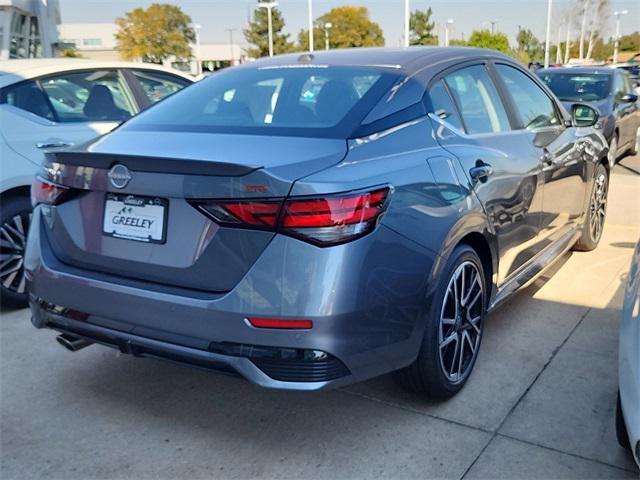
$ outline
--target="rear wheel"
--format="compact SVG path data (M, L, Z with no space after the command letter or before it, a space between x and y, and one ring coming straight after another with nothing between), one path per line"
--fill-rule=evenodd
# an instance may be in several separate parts
M423 341L417 359L408 367L397 372L396 377L402 385L414 391L425 393L434 398L445 399L452 397L464 386L474 367L480 347L486 308L486 287L482 263L476 252L466 244L456 248L448 261L428 317Z
M606 169L601 163L597 167L594 182L590 196L588 210L586 216L587 217L582 229L582 234L574 248L580 251L590 251L596 248L601 238L606 218L606 212L609 177Z
M630 442L623 414L621 405L621 401L619 393L618 394L616 409L616 414L615 418L616 434L617 440L620 446L628 450L631 450Z
M20 196L10 198L3 202L0 223L0 286L1 302L3 307L19 308L26 307L28 303L23 265L27 237L31 219L31 205L29 197Z

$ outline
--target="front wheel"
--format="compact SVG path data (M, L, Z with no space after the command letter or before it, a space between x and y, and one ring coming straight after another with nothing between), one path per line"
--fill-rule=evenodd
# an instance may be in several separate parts
M403 386L417 392L425 393L432 398L445 399L452 397L464 386L474 367L480 347L486 309L487 289L481 260L473 249L465 244L456 248L450 257L429 310L423 341L417 358L411 365L397 372L396 377Z
M582 228L582 233L575 246L575 250L584 251L590 251L596 248L602 236L603 231L606 218L606 212L609 178L606 168L601 163L597 166L595 178L590 196L588 210L586 214L586 220Z

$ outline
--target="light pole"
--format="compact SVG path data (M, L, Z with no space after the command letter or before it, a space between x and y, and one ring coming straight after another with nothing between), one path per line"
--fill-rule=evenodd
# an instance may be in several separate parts
M200 55L201 57L200 44L200 37L199 32L202 26L198 24L194 24L193 27L195 32L196 48L196 75L200 75L201 73L201 62Z
M329 44L329 31L332 27L332 23L331 22L327 22L322 26L324 26L325 42L325 50L329 50L330 45Z
M267 10L268 22L268 36L269 52L269 56L272 57L274 53L273 48L273 36L272 13L272 9L278 6L278 2L272 1L274 2L259 2L258 5L259 8L264 8Z
M621 11L614 11L614 15L616 18L616 30L614 48L613 63L616 64L618 60L619 47L620 29L620 15L625 15L629 12L626 9Z
M545 48L544 67L547 68L549 67L550 43L551 27L552 4L552 0L548 0L547 13L546 37L545 40Z
M561 21L558 27L557 37L557 41L556 58L555 63L558 65L562 63L562 56L561 43L560 45L561 39L561 31L564 24L564 20L561 20Z
M494 35L495 35L496 31L496 26L498 22L495 20L489 20L491 21L487 21L491 24L491 34Z
M572 18L571 16L571 12L570 10L567 26L566 38L565 47L565 54L564 63L567 64L569 63L570 55L571 44L570 35Z
M229 32L229 36L230 56L231 54L230 59L231 66L233 66L235 61L234 55L233 40L233 34L234 28L229 28L225 29Z
M409 48L410 42L409 38L410 26L410 0L405 0L404 5L404 46Z
M314 28L313 21L312 4L312 0L308 0L308 26L309 34L308 32L309 46L309 51L312 52L314 51Z
M448 19L445 25L445 46L448 47L449 45L449 39L450 29L450 25L453 25L454 22L453 19Z

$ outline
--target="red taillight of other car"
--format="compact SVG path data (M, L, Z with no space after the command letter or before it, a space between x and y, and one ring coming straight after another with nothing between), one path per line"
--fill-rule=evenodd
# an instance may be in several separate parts
M61 202L70 191L68 187L58 185L38 177L36 177L33 182L31 188L31 202L34 207L39 204L44 204L55 205Z
M388 203L390 188L386 187L370 191L317 197L294 197L284 200L228 201L199 203L199 208L211 216L220 224L230 226L271 230L290 235L320 246L336 245L365 235L374 229L384 212Z

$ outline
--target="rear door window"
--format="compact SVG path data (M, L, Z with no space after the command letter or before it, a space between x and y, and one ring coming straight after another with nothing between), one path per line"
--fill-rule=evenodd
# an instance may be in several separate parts
M35 81L29 81L15 85L3 89L2 96L2 102L16 107L51 121L55 121L55 116L45 93L40 88Z
M461 113L468 134L496 133L511 130L507 114L496 89L484 65L475 65L466 67L446 75L445 80Z
M59 122L121 121L126 120L135 114L134 104L122 78L117 71L107 70L94 70L90 71L75 72L49 76L39 81L52 106Z

